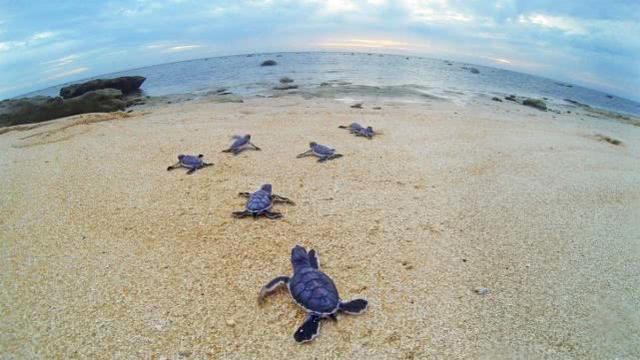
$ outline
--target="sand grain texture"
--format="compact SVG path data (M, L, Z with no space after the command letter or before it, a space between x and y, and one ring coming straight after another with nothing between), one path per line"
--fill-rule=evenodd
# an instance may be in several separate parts
M640 267L640 128L571 114L557 117L517 105L480 100L465 107L444 102L428 104L382 104L382 110L356 110L338 102L285 97L221 104L202 102L175 104L114 121L91 121L69 128L70 119L0 135L0 353L7 358L302 358L306 359L365 358L640 358ZM333 277L344 300L364 295L371 302L367 315L341 316L338 323L324 322L320 337L313 344L295 345L291 335L305 316L283 291L270 296L262 307L255 302L260 287L274 276L291 273L288 254L295 243L318 250L323 270ZM230 212L243 209L239 191L252 191L265 182L273 183L274 192L294 199L296 206L277 205L286 217L278 221L230 218ZM188 176L182 171L165 171L179 153L201 153L215 165ZM319 165L313 158L294 159L312 140L335 147L345 157ZM219 152L228 146L231 134L251 133L261 152L247 151L235 157ZM357 121L385 132L369 142L336 127ZM595 133L622 140L625 146L616 146L593 139ZM488 294L480 297L473 289L486 286Z

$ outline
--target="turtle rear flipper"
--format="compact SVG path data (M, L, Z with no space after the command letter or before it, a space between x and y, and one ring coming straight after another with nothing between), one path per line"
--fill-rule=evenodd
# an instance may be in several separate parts
M296 342L301 343L312 341L316 337L319 335L320 323L321 319L318 315L309 314L306 318L302 325L298 328L294 334L294 338Z
M221 151L224 153L228 153L233 151L233 148L229 148Z
M283 216L282 214L278 212L274 212L270 211L266 210L268 211L264 211L264 214L267 218L272 219L277 219L282 217Z
M368 305L368 301L363 299L357 299L347 302L341 302L339 305L339 310L348 314L353 315L358 315L366 311Z
M194 173L197 169L198 168L193 167L195 168L191 168L187 171L186 175L187 174L189 175Z
M179 162L175 164L168 167L167 170L168 171L174 170L179 168L181 167L181 163Z

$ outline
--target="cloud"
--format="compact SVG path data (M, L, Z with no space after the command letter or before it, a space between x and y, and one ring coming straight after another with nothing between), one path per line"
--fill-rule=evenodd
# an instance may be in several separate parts
M179 52L191 50L195 49L200 48L203 46L201 45L182 45L180 46L175 46L167 48L166 51L171 52Z
M46 78L46 80L52 80L64 78L73 75L86 72L90 69L87 67L79 67L63 72L56 73Z
M35 33L35 34L31 36L30 40L33 41L43 40L46 39L56 36L56 33L49 31L45 31L47 32L43 32Z
M546 15L544 14L533 14L529 15L520 15L518 18L518 22L525 24L533 24L544 28L560 30L561 31L568 35L583 35L587 33L586 27L582 25L580 21L567 17Z

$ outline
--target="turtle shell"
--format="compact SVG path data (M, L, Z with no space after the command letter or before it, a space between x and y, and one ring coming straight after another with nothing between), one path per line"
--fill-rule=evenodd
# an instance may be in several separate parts
M290 280L289 285L290 292L295 301L307 310L313 312L324 314L333 313L338 308L339 302L339 297L338 292L332 280L325 274L311 267L306 267L296 272Z
M249 142L250 139L245 136L241 137L236 138L234 142L232 143L231 148L239 148L245 145Z
M359 124L354 122L350 124L350 130L353 131L359 131L364 128Z
M186 167L191 168L195 168L199 167L203 164L203 160L197 156L189 155L184 155L179 159L181 164Z
M251 212L256 213L262 212L268 210L272 205L272 200L270 195L267 191L261 190L257 190L259 191L252 193L246 205L246 210Z
M325 155L332 155L335 151L335 150L326 146L318 144L316 144L316 145L312 147L312 151L317 154L322 156Z

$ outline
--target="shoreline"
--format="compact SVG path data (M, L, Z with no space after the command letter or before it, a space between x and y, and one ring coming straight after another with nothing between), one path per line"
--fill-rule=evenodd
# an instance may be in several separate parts
M640 127L616 121L603 121L574 112L558 114L516 104L475 97L465 106L440 100L421 104L365 103L364 110L327 99L287 96L223 103L202 99L107 115L86 114L52 121L34 128L0 133L0 163L5 171L0 181L1 295L0 349L15 356L221 358L272 357L339 358L500 358L527 357L638 358L640 275L632 266L639 258L640 175L637 165L640 154ZM305 315L282 291L270 297L263 306L256 306L257 291L273 276L290 274L289 251L297 243L318 250L324 271L332 277L344 299L365 296L371 303L367 313L359 317L342 316L337 323L324 322L320 337L306 346L295 345L291 336ZM284 219L234 220L229 215L243 206L238 191L253 191L264 182L273 183L275 193L291 198L297 206L280 206ZM179 153L201 153L215 165L190 175L165 171ZM313 140L335 147L345 157L320 164L310 159L294 159ZM262 151L249 151L234 157L219 152L229 145L229 135L249 132ZM357 121L384 133L370 141L354 137L336 127ZM622 141L618 146L594 137L599 134ZM474 292L479 286L489 289L485 296Z

